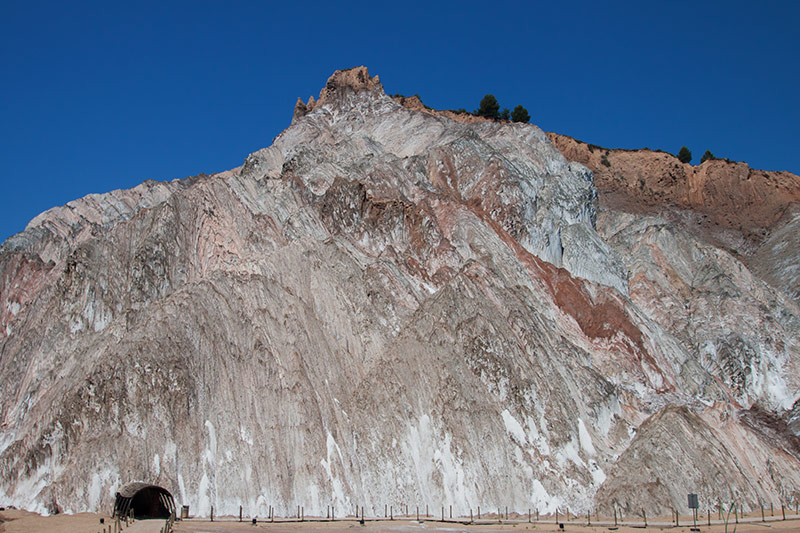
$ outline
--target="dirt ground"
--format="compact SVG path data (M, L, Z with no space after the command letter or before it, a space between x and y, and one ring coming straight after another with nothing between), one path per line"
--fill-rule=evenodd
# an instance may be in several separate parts
M225 518L212 522L206 519L192 519L175 522L175 533L296 533L307 531L322 533L354 533L358 530L369 532L432 532L471 533L511 531L523 531L550 532L571 531L583 533L595 533L611 531L622 533L642 533L644 528L642 523L615 528L612 522L588 526L585 520L572 520L564 523L564 529L559 529L553 521L546 523L528 523L526 519L500 523L488 520L472 524L449 522L401 520L367 520L363 526L354 520L287 522L259 522L254 526L251 520L239 522L232 518ZM0 512L0 533L100 533L114 523L108 515L94 513L64 514L46 517L24 511L12 510ZM767 521L762 523L760 513L741 519L738 525L731 519L727 531L739 533L779 533L800 532L800 517L793 515L783 521L780 516L766 516ZM648 524L647 531L691 532L689 517L682 517L680 528L669 522L668 517L661 517ZM157 533L164 525L164 520L138 521L124 529L121 533ZM701 532L725 533L725 526L716 519L709 528L704 520L697 525ZM102 517L105 524L99 524Z
M176 523L176 533L232 533L250 531L262 531L266 533L297 533L303 531L316 531L327 533L354 533L359 530L367 532L417 532L485 533L521 531L552 532L570 531L584 533L596 533L614 531L621 533L642 533L645 529L643 525L614 527L613 523L609 524L588 526L584 523L564 523L564 529L559 529L555 523L530 523L525 522L496 524L482 523L469 525L460 523L384 521L372 522L367 521L363 527L358 522L286 523L268 523L253 525L249 523L227 522L198 522L190 520ZM779 533L800 532L800 520L788 520L778 522L729 524L727 531L739 533ZM665 524L659 525L649 525L645 530L656 531L667 531L677 533L691 533L691 526L677 526ZM726 531L724 524L715 524L712 520L712 527L698 524L699 531L713 533L722 533Z

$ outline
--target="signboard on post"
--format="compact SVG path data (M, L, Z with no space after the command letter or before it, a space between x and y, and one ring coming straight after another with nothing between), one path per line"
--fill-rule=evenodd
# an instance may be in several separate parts
M699 503L697 494L690 493L688 496L688 506L692 511L694 527L690 531L700 531L697 528L697 514L699 507Z
M691 509L698 509L699 507L698 498L697 494L690 494L692 493L688 494L688 507Z

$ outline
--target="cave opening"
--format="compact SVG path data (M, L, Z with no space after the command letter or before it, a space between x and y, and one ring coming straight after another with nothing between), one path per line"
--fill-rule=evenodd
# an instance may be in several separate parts
M126 485L117 492L114 511L115 516L132 516L136 519L166 519L174 515L175 511L174 499L169 491L161 486L137 482Z

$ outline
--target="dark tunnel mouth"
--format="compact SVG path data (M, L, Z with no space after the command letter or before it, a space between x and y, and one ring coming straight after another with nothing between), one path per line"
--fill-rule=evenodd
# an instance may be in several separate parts
M128 516L132 514L135 519L166 519L174 515L175 509L174 501L171 493L162 487L155 485L147 485L141 484L141 486L126 487L116 494L115 514L119 516Z

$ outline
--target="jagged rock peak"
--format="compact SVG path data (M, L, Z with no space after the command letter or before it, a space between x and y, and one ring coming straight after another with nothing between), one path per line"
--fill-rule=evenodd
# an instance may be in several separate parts
M327 92L334 91L340 89L349 88L356 92L362 90L373 90L382 87L378 76L370 77L368 70L365 66L360 66L354 68L336 71L331 75L327 81L325 89L324 88L320 95L321 100Z
M302 100L299 96L294 109L293 116L294 120L295 119L306 114L308 112L308 108L306 104Z
M348 69L335 71L328 79L325 86L321 91L318 100L314 100L313 96L309 97L308 103L304 104L299 97L294 112L294 119L306 114L315 108L321 106L330 101L337 95L347 91L358 92L363 90L376 91L384 92L378 76L370 77L368 70L365 66L361 66Z

